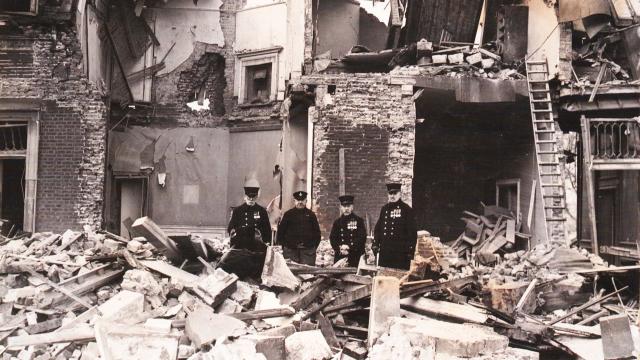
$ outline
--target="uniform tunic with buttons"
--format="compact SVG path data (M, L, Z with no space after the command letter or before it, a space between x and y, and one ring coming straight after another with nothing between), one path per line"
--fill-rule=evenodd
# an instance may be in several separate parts
M292 249L305 248L316 248L320 242L321 235L319 225L315 213L306 207L301 209L293 208L285 212L278 227L277 234L277 243Z
M352 213L345 216L344 215L334 221L330 235L330 242L335 254L335 262L347 256L340 254L340 245L349 245L348 261L350 267L357 267L360 257L364 254L366 238L366 232L364 220L355 214Z
M400 200L396 202L385 204L382 208L377 222L375 227L373 249L379 256L378 266L397 268L400 269L409 269L410 261L413 257L417 238L417 227L414 210L407 204Z
M268 214L265 208L257 204L250 206L245 203L233 210L232 216L227 229L230 234L233 229L237 232L242 228L258 229L261 233L263 242L270 243L272 238L271 227L269 220ZM245 248L240 244L232 244L231 245L237 248Z

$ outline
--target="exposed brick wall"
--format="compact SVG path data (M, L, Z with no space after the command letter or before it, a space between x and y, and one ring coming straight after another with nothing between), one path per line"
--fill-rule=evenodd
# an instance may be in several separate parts
M564 81L570 81L572 78L572 56L573 52L572 43L572 23L568 22L559 24L560 38L560 47L559 56L560 60L559 65L559 80Z
M189 58L169 74L154 78L154 99L156 103L152 108L136 112L138 119L146 119L148 123L161 126L212 127L248 128L255 129L272 128L281 122L280 111L281 101L269 105L247 106L238 106L237 101L233 94L234 86L235 56L233 49L233 41L236 27L235 10L242 8L245 2L241 0L224 2L221 8L220 20L225 40L225 47L197 42ZM210 101L210 110L195 112L186 105L197 86L205 77L207 91L206 96ZM218 61L219 68L212 66L210 71L206 71L206 65L214 60Z
M383 74L338 74L303 76L301 83L319 85L316 91L316 108L310 111L315 120L314 130L313 191L314 203L323 232L326 237L334 219L338 216L339 177L339 148L345 148L345 190L356 197L355 212L362 216L369 215L371 227L376 223L380 208L386 201L385 183L390 180L403 183L403 199L411 204L415 130L415 108L412 98L412 80ZM326 85L335 85L334 95L326 94Z
M106 108L100 92L84 78L81 64L83 57L71 23L59 23L54 26L25 26L23 39L7 38L0 40L3 49L19 43L24 48L30 47L33 58L33 63L18 76L4 77L0 83L0 99L29 99L43 101L40 116L40 132L36 210L36 231L63 231L68 228L79 229L86 224L96 227L101 226L103 211L104 165L105 158Z

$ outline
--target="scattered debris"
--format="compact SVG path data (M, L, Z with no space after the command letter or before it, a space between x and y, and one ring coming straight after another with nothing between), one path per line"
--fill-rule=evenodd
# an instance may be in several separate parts
M111 234L89 231L62 234L40 233L5 241L0 248L0 351L13 357L133 359L212 359L222 357L253 359L328 359L340 353L355 359L430 358L445 353L449 358L498 359L538 359L538 353L553 349L572 356L586 340L607 356L625 355L635 350L628 338L637 333L638 303L626 287L600 288L597 277L636 270L638 266L608 267L604 260L580 250L542 243L528 250L528 237L520 233L518 221L502 208L485 206L482 215L464 212L465 230L456 241L445 243L425 230L420 231L410 271L367 265L364 256L358 268L349 268L344 260L331 264L329 252L318 256L318 267L286 262L278 246L268 247L261 278L242 278L214 266L228 249L227 240L198 238L196 245L207 249L194 256L156 228L150 218L136 220L136 237L131 240ZM530 350L511 348L509 344L521 344ZM184 258L179 267L169 261Z

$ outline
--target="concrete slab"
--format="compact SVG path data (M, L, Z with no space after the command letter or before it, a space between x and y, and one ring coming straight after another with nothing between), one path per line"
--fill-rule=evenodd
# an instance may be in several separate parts
M285 338L295 333L296 331L295 326L291 324L292 325L283 326L274 328L261 332L260 335L271 336L284 336Z
M126 290L123 290L97 308L102 320L115 321L123 320L141 314L144 310L144 295L140 293Z
M267 360L286 360L285 340L285 336L269 336L261 335L255 334L257 335L247 335L239 338L249 340L255 343L255 348L257 353L261 353L265 356Z
M333 355L329 346L326 342L320 330L308 331L298 332L290 336L285 339L286 357L287 360L321 360L329 358Z
M616 359L627 358L633 356L634 346L629 319L626 314L620 314L600 318L600 327L604 359Z
M498 334L488 327L477 325L446 322L425 317L421 319L408 319L396 317L390 319L389 334L399 333L406 337L412 345L424 348L431 347L438 353L464 357L471 357L498 352L506 350L509 342L508 338Z
M400 296L399 292L400 280L394 277L376 276L373 280L370 306L368 336L368 344L370 348L373 345L379 336L385 332L388 327L388 319L392 317L396 317L400 315Z
M220 337L243 335L246 331L246 325L244 322L228 316L214 313L212 309L207 307L199 306L187 317L185 327L185 333L194 344L198 347L211 342Z

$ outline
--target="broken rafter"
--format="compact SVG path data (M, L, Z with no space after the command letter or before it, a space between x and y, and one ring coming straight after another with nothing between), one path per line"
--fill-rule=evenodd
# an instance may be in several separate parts
M476 275L458 279L457 279L435 284L431 283L403 288L400 291L400 297L403 298L410 297L423 294L429 292L444 290L448 288L460 288L478 280Z
M574 315L579 312L604 301L609 298L629 288L629 286L626 286L618 290L601 297L599 297L588 302L569 312L563 316L549 323L548 325L552 325L562 321Z
M89 309L93 307L93 305L88 303L74 294L70 291L64 288L53 282L44 276L31 269L28 269L29 273L34 277L46 283L53 288L58 291L62 293L76 302Z
M112 30L107 22L105 22L107 36L117 62L120 71L127 90L130 102L134 102L133 94L129 83L127 79L123 64L117 52L116 46L111 33Z

